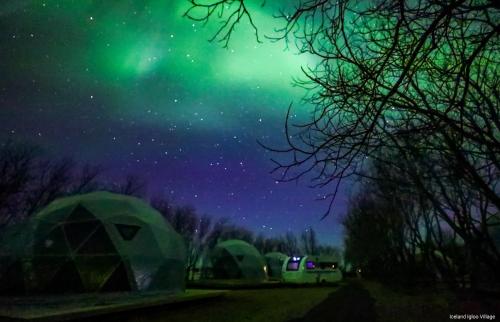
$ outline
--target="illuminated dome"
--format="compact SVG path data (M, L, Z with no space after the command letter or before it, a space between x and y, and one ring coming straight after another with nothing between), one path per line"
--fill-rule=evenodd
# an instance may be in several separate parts
M287 255L280 252L269 252L271 253L266 253L264 256L266 261L267 267L267 272L270 278L279 279L281 278L282 274L282 268L283 264L286 260L288 257Z
M213 277L216 279L237 279L260 280L264 280L267 278L266 273L266 264L264 259L256 248L245 241L239 240L227 240L216 245L212 251L210 256L212 267Z
M8 294L17 293L66 293L164 290L171 291L180 291L184 289L185 246L181 237L159 213L143 201L137 198L106 192L95 192L87 194L68 197L56 200L27 221L8 230L3 237L0 247L0 293Z

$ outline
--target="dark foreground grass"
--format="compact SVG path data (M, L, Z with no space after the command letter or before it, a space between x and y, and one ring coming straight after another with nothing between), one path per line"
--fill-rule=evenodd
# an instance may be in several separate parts
M350 280L336 292L332 292L326 299L301 318L295 319L289 322L306 322L310 321L319 322L355 322L359 321L370 322L427 322L450 321L450 315L474 316L475 319L485 314L490 316L482 320L495 319L500 319L500 299L498 295L478 292L472 292L468 290L453 293L443 286L406 288L402 287L389 287L377 282L370 281Z
M450 321L450 314L496 314L496 320L500 319L500 299L489 295L463 293L455 294L443 288L399 288L389 287L377 282L356 279L343 282L340 286L290 287L279 286L275 288L239 289L229 291L222 297L134 310L78 320L87 322L94 321L125 322L183 322L187 321L200 322L327 322L376 322L421 322Z
M396 289L385 286L380 283L371 281L362 281L362 285L370 294L375 301L375 309L378 322L426 322L451 321L450 315L472 315L491 314L496 316L495 320L500 319L500 298L496 294L472 293L469 291L464 291L457 293L453 293L444 287L420 288L405 289L401 288Z
M229 291L224 297L203 301L185 303L154 308L143 309L122 313L113 314L99 317L102 321L117 322L184 322L188 321L197 322L282 322L303 316L313 308L325 300L331 293L336 291L339 287L309 287L307 288L281 288L271 289L237 290ZM83 322L96 321L96 318L78 320Z
M410 291L403 289L392 289L377 282L367 281L363 281L362 285L371 295L375 301L375 311L379 322L424 322L445 321L449 321L449 304L453 299L453 295L443 290L434 290L426 289Z
M329 322L333 321L350 322L373 322L377 321L375 309L375 302L369 292L357 282L342 286L338 291L332 293L322 302L311 310L301 318L292 320L289 322L307 322L311 321L318 322Z

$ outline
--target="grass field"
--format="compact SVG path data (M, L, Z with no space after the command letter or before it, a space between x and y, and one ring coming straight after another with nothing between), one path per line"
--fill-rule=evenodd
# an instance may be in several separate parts
M127 312L116 313L79 320L87 322L94 321L127 322L183 322L187 321L202 322L328 322L420 322L449 321L449 314L495 314L500 317L500 299L494 296L485 296L468 292L452 293L444 288L390 288L380 283L366 280L349 279L336 286L294 286L275 285L254 289L237 289L229 290L220 297L178 303L132 310Z
M370 322L422 322L449 321L449 314L472 313L480 313L496 314L499 318L500 301L494 298L486 300L480 297L471 298L452 293L443 289L393 289L376 282L354 280L350 280L337 287L313 287L271 288L244 290L231 290L223 297L205 301L191 302L154 308L144 309L102 317L107 321L120 322L183 322L187 321L206 322L304 322L355 322L359 321Z
M231 291L223 297L211 300L187 303L179 305L145 309L103 317L106 321L135 322L158 322L162 321L177 322L195 321L200 322L260 322L264 321L275 322L287 321L304 315L327 298L329 294L335 291L339 287L320 287L310 288L283 288L271 289L237 290Z
M368 291L375 302L375 309L377 317L377 321L390 322L422 322L445 321L449 320L450 308L450 303L454 301L454 296L450 293L444 290L432 290L426 289L409 291L396 290L386 287L379 283L368 281L363 281L362 285Z
M450 315L476 315L487 314L496 315L497 321L500 317L500 299L498 294L476 293L465 290L453 293L442 285L433 287L408 289L400 288L396 289L387 287L379 283L371 281L362 281L363 288L367 290L375 302L375 310L378 322L419 322L450 321Z

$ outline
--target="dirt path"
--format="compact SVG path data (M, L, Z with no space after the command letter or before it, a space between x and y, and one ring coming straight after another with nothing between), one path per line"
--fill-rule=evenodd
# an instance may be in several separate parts
M336 321L343 322L357 322L361 321L368 322L373 322L377 321L375 309L375 301L367 290L359 283L350 283L343 286L338 290L332 293L322 302L309 311L305 316L299 319L290 320L289 322L304 322L308 321L323 322L332 322Z

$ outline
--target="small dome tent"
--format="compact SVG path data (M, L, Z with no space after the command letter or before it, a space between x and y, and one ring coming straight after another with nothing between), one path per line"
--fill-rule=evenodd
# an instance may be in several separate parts
M258 281L266 279L266 266L264 259L256 248L245 241L239 240L227 240L216 245L210 255L210 260L212 267L212 271L214 279L244 279Z
M57 199L27 221L10 229L2 237L0 248L0 293L9 294L105 292L162 290L176 292L184 289L185 246L181 237L159 213L143 201L137 198L106 192L95 192L86 194Z
M288 256L287 255L280 252L269 252L271 253L266 253L264 256L266 261L267 267L267 272L269 277L275 279L280 279L282 275L282 269L283 263L287 260Z

